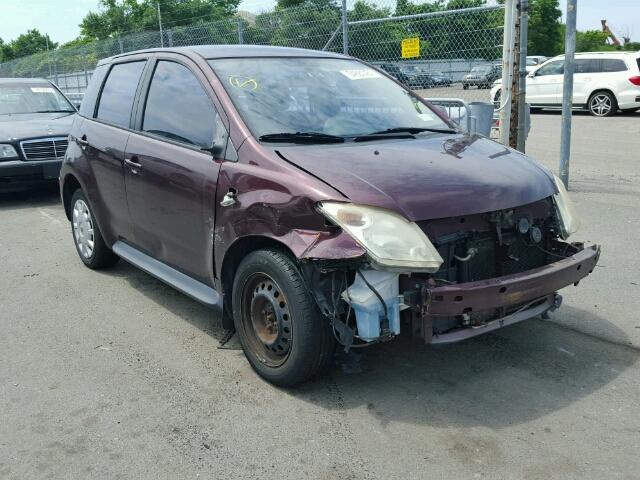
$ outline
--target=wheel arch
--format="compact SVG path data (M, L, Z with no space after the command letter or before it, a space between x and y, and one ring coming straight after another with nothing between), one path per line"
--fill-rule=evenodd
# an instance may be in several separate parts
M83 189L81 184L75 175L71 174L67 174L64 178L62 185L61 192L63 205L67 219L71 221L71 199L74 193L78 189Z
M605 87L600 87L602 88L597 88L595 89L589 94L587 102L587 108L592 98L592 97L598 93L604 92L608 93L612 95L616 103L616 110L618 107L618 101L617 97L613 91L609 88Z
M223 308L222 323L224 328L229 329L233 328L232 303L232 299L233 283L237 269L243 258L255 251L263 249L273 249L285 253L295 262L299 261L288 245L277 239L272 237L261 235L250 235L239 238L230 245L225 252L220 272L220 283L223 296Z

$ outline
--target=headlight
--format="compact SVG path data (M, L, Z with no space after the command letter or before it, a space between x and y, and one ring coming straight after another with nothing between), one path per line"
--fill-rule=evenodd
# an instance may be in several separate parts
M558 189L558 193L553 197L556 207L560 223L561 235L563 239L567 239L569 236L577 231L580 225L580 221L566 189L562 181L556 176L554 176L556 185Z
M362 247L366 249L373 262L381 266L397 269L402 267L405 271L416 270L434 272L438 270L443 261L439 254L427 237L416 224L393 212L381 208L334 202L323 202L318 206L321 212L354 238Z
M18 155L14 147L10 144L0 144L0 159L5 160L11 159L18 158Z

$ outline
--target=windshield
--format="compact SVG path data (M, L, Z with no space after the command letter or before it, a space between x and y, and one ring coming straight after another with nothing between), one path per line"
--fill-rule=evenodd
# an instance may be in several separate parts
M472 68L471 72L474 73L486 73L490 71L491 70L491 66L476 66Z
M311 132L344 137L358 136L394 128L450 128L425 104L411 96L405 89L375 70L357 61L326 58L291 58L272 57L258 58L217 59L209 61L245 121L256 137L277 133Z
M41 83L36 83L32 84L19 84L0 85L0 114L20 114L44 112L75 112L73 107L58 90L54 88L51 84Z

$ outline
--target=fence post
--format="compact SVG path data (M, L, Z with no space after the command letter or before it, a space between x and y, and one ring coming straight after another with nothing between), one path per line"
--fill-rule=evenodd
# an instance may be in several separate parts
M570 155L572 116L573 86L573 77L575 64L576 32L577 0L567 0L566 17L565 49L564 66L563 93L561 135L560 158L559 174L562 181L568 190Z
M509 146L509 140L511 113L511 87L513 68L513 51L515 8L515 0L506 0L504 26L502 69L502 76L501 99L503 103L500 116L500 142L505 145Z
M166 32L168 40L168 43L169 47L173 47L173 42L172 31L169 29L167 29Z
M238 17L237 22L238 42L239 46L240 45L244 44L243 29L242 19Z
M123 46L123 42L120 36L118 36L118 42L120 50L120 53L123 54L124 52Z
M519 87L518 120L517 143L517 149L524 154L526 142L526 117L527 113L526 106L526 75L527 77L526 65L528 34L528 14L529 4L528 0L520 0L520 46L519 69Z
M343 44L343 54L348 55L349 46L348 39L348 30L347 9L347 5L346 0L342 0L342 22Z

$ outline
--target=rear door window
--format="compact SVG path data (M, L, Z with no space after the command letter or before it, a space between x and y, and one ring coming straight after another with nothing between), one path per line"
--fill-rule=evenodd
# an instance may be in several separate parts
M601 72L617 72L626 71L627 67L624 61L620 59L602 59L602 65Z
M108 75L101 94L96 118L120 126L129 127L132 108L136 90L146 61L137 61L114 65Z
M92 118L94 114L96 101L100 91L101 86L109 66L105 64L96 67L93 72L90 80L82 100L81 106L79 112L83 116Z
M591 73L598 72L600 68L598 59L577 59L575 63L575 68L574 73L578 74L579 73Z
M218 144L221 140L215 138L216 134L223 134L220 121L209 97L195 75L184 65L171 61L159 61L154 72L147 97L142 126L142 131L166 138L170 140L204 148L210 148L214 143Z

